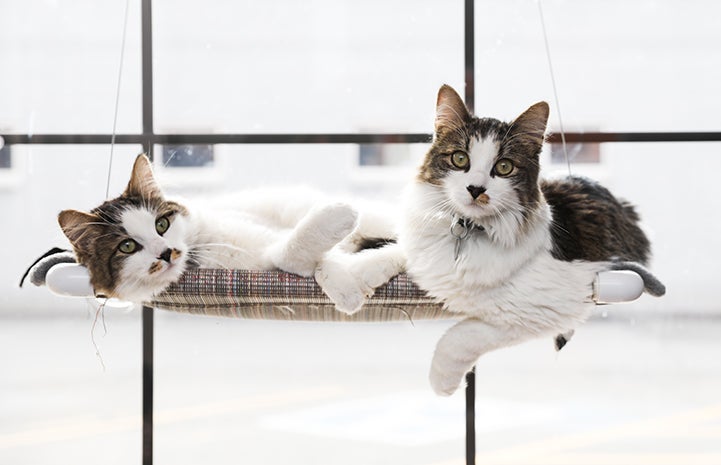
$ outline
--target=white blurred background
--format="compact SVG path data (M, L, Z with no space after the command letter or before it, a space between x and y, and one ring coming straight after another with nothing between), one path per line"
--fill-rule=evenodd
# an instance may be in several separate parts
M490 354L479 363L479 463L721 463L721 408L716 394L721 386L721 311L715 287L719 283L721 142L696 143L612 143L570 148L572 172L598 178L618 194L635 202L654 241L653 269L669 288L666 297L604 308L558 356L548 340ZM164 463L462 463L462 398L435 399L426 383L426 372L435 341L451 322L375 325L294 324L210 319L156 312L156 463ZM154 1L154 126L157 133L431 133L437 88L446 82L463 94L463 2L459 1ZM53 296L44 289L17 287L22 272L48 248L67 245L55 220L64 208L90 209L105 198L110 148L104 145L6 145L0 153L0 371L0 463L140 463L140 321L138 309L105 311L105 322L95 325L96 303ZM721 64L721 3L709 1L542 1L564 128L568 131L719 131ZM125 1L0 0L0 134L106 134L112 131ZM184 195L265 185L308 184L330 192L372 196L394 203L427 145L279 144L155 148L158 172L170 192ZM558 132L559 124L537 2L532 0L475 2L476 113L510 120L539 99L552 103L551 130ZM118 115L118 133L141 133L140 2L131 0ZM140 145L117 145L111 172L110 196L121 193ZM175 167L162 156L190 150L214 160L202 167ZM563 174L567 165L547 148L543 160L546 175Z

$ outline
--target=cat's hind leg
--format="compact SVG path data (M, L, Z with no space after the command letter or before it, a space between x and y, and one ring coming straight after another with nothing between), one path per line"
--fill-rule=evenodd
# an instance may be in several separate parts
M480 356L495 349L518 344L524 340L521 334L512 328L500 328L487 323L481 320L469 318L462 321L451 327L438 341L432 361L429 377L432 388L437 395L448 396L452 394L458 389L465 375L473 366Z
M312 276L323 256L327 252L340 242L356 228L358 223L358 212L348 204L337 203L311 209L299 222L293 229L287 237L270 247L268 251L269 257L274 266L282 270L304 276Z
M405 267L405 256L398 244L392 243L379 248L363 250L355 253L349 253L334 249L325 256L315 273L316 280L323 290L336 305L338 310L348 314L357 313L368 298L372 296L376 288L386 283L392 278L403 271Z

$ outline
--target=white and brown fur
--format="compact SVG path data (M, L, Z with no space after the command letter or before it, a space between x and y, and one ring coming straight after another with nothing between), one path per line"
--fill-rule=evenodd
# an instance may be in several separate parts
M71 210L61 212L58 219L62 229L72 244L78 261L87 267L96 294L138 302L147 301L173 283L190 267L266 270L277 269L305 276L314 276L339 309L348 312L357 311L374 289L402 270L403 260L395 244L362 250L367 244L382 245L395 239L392 216L373 206L361 211L347 203L332 201L309 189L269 189L243 192L214 198L194 204L166 199L153 174L151 162L141 154L135 161L128 186L121 196L105 202L88 213ZM132 253L125 253L120 245L129 239L137 245ZM161 233L155 225L162 218L169 220L169 228Z
M456 390L465 374L483 353L540 336L566 334L588 318L593 307L592 284L597 272L613 268L614 261L623 260L646 263L650 253L649 241L638 226L638 216L631 205L614 198L606 189L591 181L575 177L554 181L539 181L539 156L544 140L549 108L545 102L536 103L510 124L491 118L473 118L455 91L444 85L438 93L434 140L414 181L407 189L399 240L407 259L407 270L419 286L444 303L448 310L462 314L465 318L446 333L438 343L430 372L431 385L438 394L448 395ZM468 235L460 240L451 233L451 228L461 219L469 225ZM459 151L468 156L469 163L461 169L453 165L451 156ZM504 176L497 173L496 162L509 159L514 169Z

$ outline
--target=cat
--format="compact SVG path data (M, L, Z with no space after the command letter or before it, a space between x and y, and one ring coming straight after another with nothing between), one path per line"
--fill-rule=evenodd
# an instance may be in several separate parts
M392 217L381 211L370 208L362 212L347 203L329 201L317 192L306 189L268 189L218 197L196 206L166 199L153 173L151 161L142 153L136 158L127 188L119 197L106 201L88 213L75 210L63 210L58 217L60 227L71 243L78 262L88 268L91 282L97 296L117 298L134 302L147 302L178 279L190 267L266 270L277 269L307 277L314 276L339 310L349 313L356 312L375 289L401 271L404 261L393 248L381 246L396 239ZM367 248L369 244L381 247Z
M549 108L545 101L533 105L511 123L472 116L457 93L449 85L440 87L437 99L434 138L413 182L405 190L398 243L405 253L407 272L420 287L445 304L447 310L461 314L465 318L447 331L438 342L431 365L430 382L436 393L449 396L458 388L465 374L483 353L543 335L556 335L557 348L563 345L574 329L588 318L593 307L592 286L596 273L611 269L632 269L647 279L647 291L660 296L665 290L644 267L650 257L650 242L638 224L640 218L632 205L617 199L605 188L590 180L573 176L558 180L539 180L539 155L544 141Z

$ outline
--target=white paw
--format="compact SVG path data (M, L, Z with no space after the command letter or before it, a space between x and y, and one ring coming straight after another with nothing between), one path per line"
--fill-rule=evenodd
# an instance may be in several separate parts
M372 287L366 285L339 263L331 260L324 260L322 264L316 269L315 276L316 280L328 297L334 302L337 310L347 314L352 314L360 310L368 298L373 294L374 290Z
M440 396L449 396L456 392L463 382L467 370L456 363L452 360L445 357L436 352L433 358L429 375L429 380L432 388L435 393Z
M320 227L326 234L332 244L339 242L354 231L358 224L358 212L350 205L343 203L335 203L320 208L313 213L314 220L318 222Z

